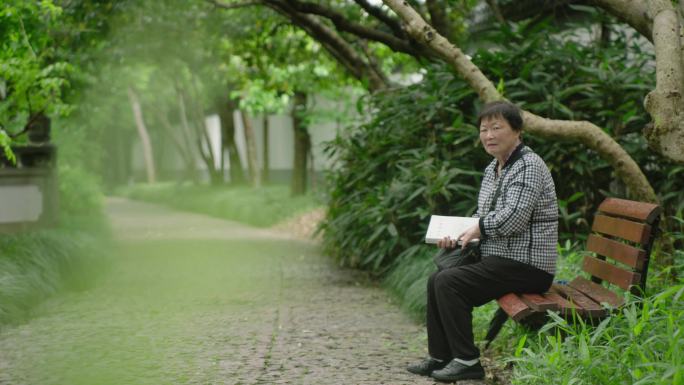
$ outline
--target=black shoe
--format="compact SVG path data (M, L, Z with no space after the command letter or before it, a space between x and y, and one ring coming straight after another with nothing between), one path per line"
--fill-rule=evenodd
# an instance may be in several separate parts
M475 379L473 380L484 379L485 374L484 370L479 361L475 364L471 366L468 366L453 360L442 369L433 371L431 377L439 381L446 382L452 382L469 379Z
M430 376L433 371L444 368L448 362L446 361L440 361L435 359L431 357L428 357L421 361L416 362L407 366L407 370L412 373L426 376Z

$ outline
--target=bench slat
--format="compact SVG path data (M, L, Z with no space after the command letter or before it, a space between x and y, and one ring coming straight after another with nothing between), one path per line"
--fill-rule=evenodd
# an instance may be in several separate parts
M641 275L638 273L631 272L606 262L590 256L585 256L583 264L583 270L588 273L603 280L607 281L620 287L625 290L629 290L631 285L637 284L640 280Z
M497 300L500 307L515 321L519 321L525 318L534 312L532 308L524 302L514 293L508 293Z
M651 226L623 219L597 214L594 219L592 230L600 233L618 237L627 240L641 244L644 244L648 242L650 236Z
M623 298L603 286L588 280L583 277L577 277L569 283L569 286L581 292L600 304L605 303L609 305L610 307L615 308L621 307L624 303Z
M555 303L559 312L564 316L569 316L572 314L573 310L577 313L579 313L578 307L575 304L571 303L557 293L551 291L544 293L544 297L551 301Z
M550 300L542 295L538 294L524 293L526 294L519 294L520 298L534 310L538 312L545 312L548 310L558 310L558 305L554 301Z
M641 271L643 268L646 255L646 251L610 239L591 234L588 238L586 247L588 251L595 252L603 256L605 256L636 269Z
M598 206L598 211L613 215L625 217L630 219L649 223L650 225L660 214L662 210L657 204L632 201L615 198L607 198Z
M579 306L578 312L580 315L592 318L600 318L606 316L606 310L600 305L590 298L586 296L579 291L567 285L563 285L553 284L551 290L559 294L571 302Z

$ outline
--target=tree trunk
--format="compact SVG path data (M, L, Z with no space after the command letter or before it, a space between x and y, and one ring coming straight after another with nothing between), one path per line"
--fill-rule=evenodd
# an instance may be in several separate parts
M245 181L244 171L241 159L239 155L235 139L235 130L234 113L236 109L235 103L231 100L220 100L217 104L218 113L220 118L222 131L222 140L224 149L228 151L228 158L230 170L230 184L243 184Z
M682 22L681 15L670 0L635 1L631 0L591 0L596 5L627 23L654 44L656 65L656 88L647 95L644 101L645 108L654 121L645 128L644 135L651 148L668 158L680 163L684 163L684 97L684 58L682 36Z
M193 76L188 83L188 88L194 97L187 99L191 108L192 125L197 135L197 144L198 150L202 154L202 158L205 162L209 176L211 185L219 185L223 184L223 175L220 170L220 165L217 165L216 158L219 155L215 154L207 129L205 119L205 109L201 101L202 100Z
M314 156L313 152L311 148L311 142L309 137L309 155L308 159L309 165L310 181L311 191L317 191L317 183L316 172L315 167Z
M645 134L651 148L671 159L680 163L684 163L684 99L681 95L684 91L684 60L680 38L681 28L681 21L678 13L669 0L650 0L648 4L650 14L653 18L653 41L655 49L656 63L656 89L649 93L644 102L645 107L653 119L652 129L648 130Z
M198 154L204 163L208 172L211 184L215 185L223 182L222 174L218 171L214 161L214 156L204 122L203 110L199 104L195 103L191 107L191 121L188 117L188 112L185 93L179 86L177 89L179 100L179 112L183 128L189 143L193 142Z
M128 90L129 100L131 105L136 125L136 128L140 138L142 147L148 183L156 183L156 173L152 148L148 132L144 122L142 110L138 97L133 88L129 85Z
M257 159L256 140L253 127L251 122L245 111L240 110L243 126L246 144L248 169L250 177L250 180L252 187L257 188L261 186L261 182L260 171Z
M270 169L269 165L270 161L269 150L270 152L269 141L269 132L270 128L268 115L264 113L263 122L263 168L262 179L264 183L268 183L270 178Z
M311 145L310 138L304 117L307 106L307 95L302 92L295 92L294 99L294 104L292 113L294 136L294 153L293 172L291 184L291 196L302 195L306 193L307 185L307 160Z
M197 184L199 181L199 175L198 177L195 161L194 152L190 143L185 142L178 137L178 133L177 131L170 122L168 117L163 111L155 110L156 114L159 121L166 131L167 135L171 138L174 145L183 162L185 170L185 177L189 178L193 183Z

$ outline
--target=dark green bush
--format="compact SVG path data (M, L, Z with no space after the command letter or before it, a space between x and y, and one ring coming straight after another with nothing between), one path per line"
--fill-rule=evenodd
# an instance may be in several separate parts
M480 104L468 86L443 66L430 66L421 82L374 95L361 102L371 119L329 143L328 152L337 158L337 167L329 174L330 196L328 217L323 226L325 249L343 264L366 269L381 275L396 262L431 252L422 243L429 214L470 215L475 209L480 173L491 159L480 147L474 121ZM649 119L642 106L645 91L653 87L652 70L646 71L653 61L653 54L632 46L631 38L616 29L611 41L602 46L577 43L578 37L552 33L553 27L547 23L533 25L521 23L503 28L490 38L498 43L497 49L481 50L473 55L473 60L491 79L498 80L507 97L524 108L549 118L591 120L612 135L639 163L670 213L681 212L684 192L684 179L670 177L683 171L650 151L640 132ZM524 139L547 163L555 179L561 209L560 238L575 241L588 231L588 223L599 202L607 196L626 196L625 188L614 176L609 164L581 144L528 136Z
M80 229L62 227L19 234L0 236L0 325L10 322L20 321L29 315L32 308L47 297L64 288L77 289L88 287L103 265L103 246L101 234Z
M489 160L483 151L478 151L477 132L474 126L466 123L465 117L474 111L474 94L447 72L440 69L432 69L421 83L374 96L367 101L373 116L371 121L353 130L350 135L338 138L329 145L328 152L337 158L338 166L330 175L331 192L328 219L324 225L326 250L346 265L368 268L376 272L382 271L398 256L411 257L419 251L429 214L469 215L473 213L481 171Z

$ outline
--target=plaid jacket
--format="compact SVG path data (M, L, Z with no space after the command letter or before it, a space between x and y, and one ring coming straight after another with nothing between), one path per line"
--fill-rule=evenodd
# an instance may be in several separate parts
M516 260L533 266L555 275L557 253L558 231L558 207L554 183L549 170L542 159L529 148L521 144L513 152L502 169L500 176L496 175L497 159L493 160L485 170L478 198L478 211L476 216L480 218L479 223L482 238L481 251L483 258L492 255ZM489 211L498 183L501 183L501 189L492 211Z

